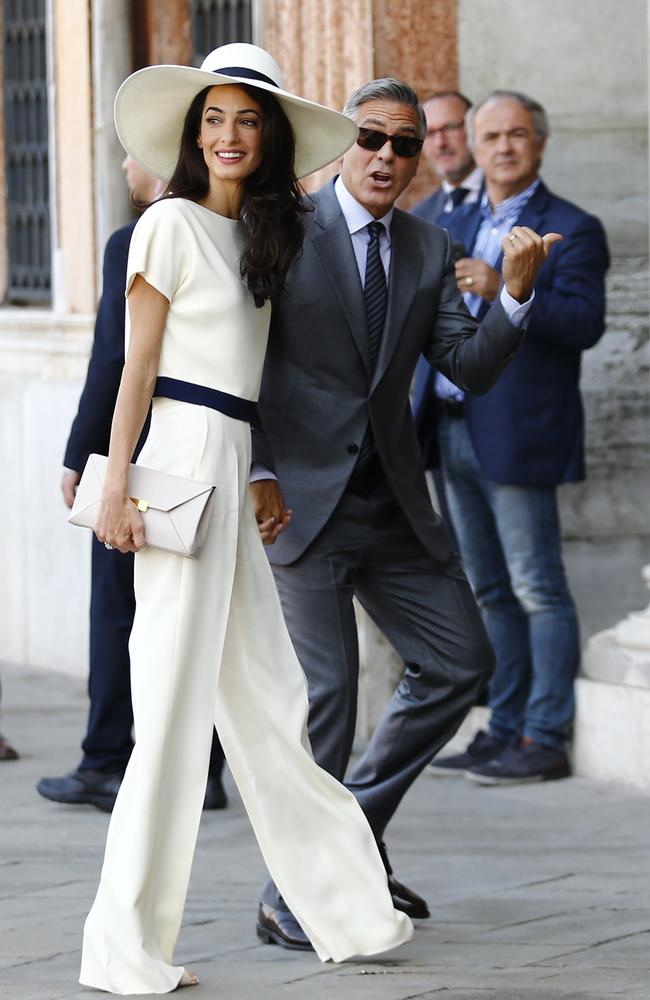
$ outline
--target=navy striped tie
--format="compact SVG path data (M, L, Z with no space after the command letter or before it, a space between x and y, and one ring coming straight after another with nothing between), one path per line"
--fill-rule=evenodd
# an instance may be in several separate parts
M364 290L371 369L374 373L378 359L386 314L388 294L386 276L380 254L380 234L385 231L382 223L376 221L371 223L367 227L370 234L370 238L367 249L366 268Z
M384 228L382 223L375 221L367 226L370 236L367 251L364 291L371 370L374 373L378 360L386 314L388 294L386 276L380 254L380 236ZM375 454L374 436L370 424L368 424L360 449L356 470L363 468Z

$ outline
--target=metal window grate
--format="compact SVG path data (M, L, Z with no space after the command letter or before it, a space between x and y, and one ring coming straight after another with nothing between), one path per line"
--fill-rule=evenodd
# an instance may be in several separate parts
M198 66L210 51L220 45L232 42L252 42L252 0L190 0L192 41L194 62Z
M46 0L4 0L4 80L8 247L9 267L7 299L14 302L41 302L50 300L51 278L49 200L48 113L46 63Z

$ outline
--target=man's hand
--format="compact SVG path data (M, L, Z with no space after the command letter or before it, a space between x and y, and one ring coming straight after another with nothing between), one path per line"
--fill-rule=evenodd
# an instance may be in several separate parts
M265 545L272 545L288 525L292 514L292 510L285 510L282 494L276 480L272 479L262 479L251 483L249 487L258 526L262 540Z
M501 281L500 273L482 260L466 257L456 261L455 271L458 288L462 292L471 292L490 302L494 301L498 294Z
M80 474L76 472L65 470L61 482L61 490L63 494L63 498L65 503L68 508L72 508L76 494L76 490L81 478Z
M503 269L503 279L508 293L521 304L530 298L537 275L548 256L553 244L564 238L559 233L549 233L542 237L527 227L514 226L509 235L502 240L502 247L504 252Z

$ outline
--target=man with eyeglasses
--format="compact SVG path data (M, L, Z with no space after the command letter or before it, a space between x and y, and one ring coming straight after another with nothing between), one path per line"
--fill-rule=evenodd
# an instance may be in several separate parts
M287 625L308 680L310 700L309 736L316 760L335 777L344 778L353 742L357 704L358 644L353 602L355 596L404 661L404 674L364 754L348 776L348 784L366 814L382 853L395 906L416 918L429 916L426 901L394 878L383 843L384 830L412 781L454 733L492 672L493 655L474 597L444 525L431 506L409 404L409 386L420 353L464 388L480 394L491 387L520 345L533 281L557 235L541 237L528 230L517 231L515 241L506 240L505 287L481 325L471 318L457 289L450 240L444 230L393 207L415 174L427 123L414 90L400 81L384 78L363 86L350 97L343 111L359 125L358 141L342 157L340 175L311 198L314 210L306 215L303 253L291 269L284 294L275 303L260 397L262 430L254 432L253 451L257 480L250 486L257 519L275 524L265 534ZM309 942L272 883L267 884L259 907L257 933L261 940L291 949L309 949Z
M430 165L441 180L440 188L410 209L412 213L428 221L445 227L453 211L461 204L476 204L483 191L483 172L476 165L467 141L465 119L473 103L459 91L449 90L435 94L423 103L427 127L422 151ZM431 469L439 509L457 547L454 529L439 463L434 462ZM426 449L431 451L435 445L435 421L428 421ZM466 256L464 248L457 240L453 245L455 257ZM443 375L438 373L439 384L445 385L446 381ZM419 431L422 440L424 436L424 428L420 426ZM418 374L425 362L421 361ZM448 389L453 393L454 389L449 384Z
M435 759L430 770L439 775L464 775L480 785L503 785L561 779L571 775L568 747L574 708L574 681L579 665L579 633L576 613L563 562L556 487L584 479L584 425L579 383L582 353L602 337L605 321L605 276L609 261L605 234L599 220L549 191L538 176L549 131L547 115L540 103L516 91L495 91L469 112L467 125L476 160L485 172L486 192L479 205L460 207L448 220L449 231L469 252L456 262L456 280L477 320L489 316L503 286L506 264L501 253L521 227L560 231L565 238L538 274L525 342L502 379L481 397L454 380L441 382L439 372L419 370L414 397L415 420L430 436L432 400L445 490L463 561L472 582L496 656L496 669L489 688L490 723L487 732L480 731L465 752Z
M423 148L424 157L441 180L441 187L411 209L413 213L426 220L444 226L446 216L461 204L471 204L477 201L482 191L483 177L481 169L476 166L472 153L468 146L465 128L465 116L472 105L470 100L460 92L451 90L434 94L423 104L427 127Z

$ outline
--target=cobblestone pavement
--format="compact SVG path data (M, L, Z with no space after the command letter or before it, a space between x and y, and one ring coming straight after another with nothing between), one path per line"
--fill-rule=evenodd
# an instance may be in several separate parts
M650 803L646 797L579 779L511 789L480 789L461 779L438 779L424 774L413 787L390 830L389 847L397 875L429 899L433 918L419 924L413 942L379 959L322 966L315 957L257 944L254 932L255 907L264 870L249 824L231 781L228 786L231 802L227 812L204 814L177 960L198 972L202 984L190 993L193 1000L429 1000L527 1000L650 997ZM0 997L7 1000L59 1000L100 996L77 985L82 924L96 888L108 817L91 807L65 807L43 801L33 789L39 776L61 774L76 764L86 707L82 682L64 676L3 668L3 730L23 754L20 762L0 764Z

